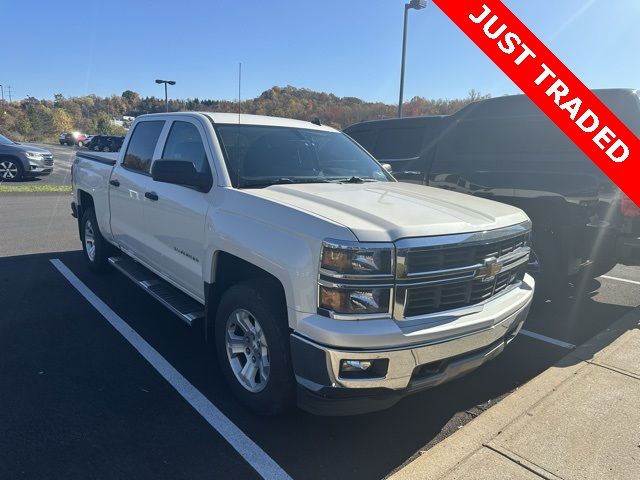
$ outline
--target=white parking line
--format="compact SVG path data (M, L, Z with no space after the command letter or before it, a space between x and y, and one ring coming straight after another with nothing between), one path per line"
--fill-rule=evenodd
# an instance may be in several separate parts
M533 332L521 328L520 332L521 334L561 347L568 349L575 349L576 347L575 345L556 339L549 337Z
M58 259L51 259L51 262L60 272L93 307L137 350L213 428L265 479L276 479L291 480L290 476L270 457L256 444L234 424L161 355L99 298Z
M640 285L640 281L637 281L625 279L617 277L614 277L606 275L603 275L599 278L602 278L632 284L636 285Z

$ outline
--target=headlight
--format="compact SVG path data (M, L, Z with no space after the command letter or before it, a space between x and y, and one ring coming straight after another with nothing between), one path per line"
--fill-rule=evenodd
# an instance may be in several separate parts
M29 151L25 152L25 154L28 159L35 160L41 160L44 158L42 153L36 152L32 152Z
M379 316L391 314L391 303L394 274L394 261L395 251L392 243L365 243L331 240L325 240L322 245L320 265L318 304L321 313L337 318L344 314L346 320L358 315L375 315Z
M320 285L319 303L319 307L328 311L339 314L374 314L389 313L391 290L388 288L378 288L370 289L333 287Z
M374 244L342 242L330 240L325 240L322 245L321 260L321 273L338 278L350 277L393 276L393 244Z

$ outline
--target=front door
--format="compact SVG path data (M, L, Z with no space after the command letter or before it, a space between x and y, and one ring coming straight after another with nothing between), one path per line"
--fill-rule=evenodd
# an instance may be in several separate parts
M144 202L145 227L146 231L146 250L151 266L160 271L167 272L170 279L197 299L204 300L203 270L205 249L205 228L210 192L203 192L195 188L150 180L149 189L154 195L153 199L146 198ZM197 118L190 119L183 117L172 122L159 158L173 160L193 162L199 172L212 171L210 156L205 147L205 132Z

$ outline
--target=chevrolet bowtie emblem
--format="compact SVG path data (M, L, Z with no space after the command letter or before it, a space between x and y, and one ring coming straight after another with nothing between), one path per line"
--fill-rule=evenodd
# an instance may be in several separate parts
M485 259L482 267L477 271L476 276L487 280L494 278L502 269L502 264L498 262L496 258L492 257L491 258Z

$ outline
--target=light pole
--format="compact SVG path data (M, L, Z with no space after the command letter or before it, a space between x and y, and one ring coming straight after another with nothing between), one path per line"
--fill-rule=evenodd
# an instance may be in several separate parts
M174 81L170 80L166 80L156 79L155 82L157 84L164 84L165 96L165 108L167 113L169 111L168 100L167 85L174 85L177 83Z
M407 26L408 12L410 9L414 9L418 10L426 8L427 0L412 0L404 6L404 22L403 33L402 54L401 67L400 86L398 110L398 118L402 117L403 94L404 86L404 78L405 64L406 52L407 30Z

